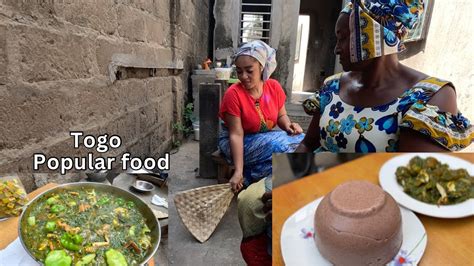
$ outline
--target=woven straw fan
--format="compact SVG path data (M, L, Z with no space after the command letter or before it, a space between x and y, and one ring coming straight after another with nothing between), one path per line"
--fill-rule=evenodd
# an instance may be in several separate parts
M179 215L185 226L191 233L194 237L202 243L209 239L226 212L234 195L229 184L221 184L202 187L193 189L177 193L174 198L175 205Z

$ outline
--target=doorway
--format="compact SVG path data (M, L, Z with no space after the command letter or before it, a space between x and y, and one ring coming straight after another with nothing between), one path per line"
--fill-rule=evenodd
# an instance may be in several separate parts
M318 91L326 77L333 75L336 64L336 57L334 53L334 49L336 42L334 28L344 0L328 1L300 0L300 6L299 17L305 15L309 17L308 36L307 45L305 49L306 61L302 70L297 70L295 65L294 73L302 72L303 81L301 90L293 86L293 92L299 92L302 94Z
M296 46L295 51L293 79L292 91L297 93L303 91L304 76L305 72L307 53L308 44L310 27L310 15L299 15L298 21L297 34Z

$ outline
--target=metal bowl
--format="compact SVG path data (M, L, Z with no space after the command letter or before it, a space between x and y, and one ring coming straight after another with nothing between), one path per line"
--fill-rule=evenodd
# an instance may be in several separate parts
M86 173L87 177L87 180L91 182L101 182L105 181L108 174L107 172L97 172L95 173Z
M146 181L140 180L136 180L133 186L136 190L143 192L149 192L154 190L155 188L155 186L151 183Z
M53 193L59 193L67 191L92 188L98 191L104 192L124 198L126 200L134 202L135 206L141 213L145 219L148 227L151 231L151 238L152 248L148 252L145 258L138 264L143 265L151 259L156 252L159 246L161 237L161 230L159 222L148 205L139 198L128 191L112 186L100 183L80 182L75 183L70 183L57 186L44 192L37 196L26 205L24 210L21 215L19 220L18 233L21 243L27 252L31 257L42 265L45 265L35 257L32 254L26 245L23 239L22 229L27 223L27 219L31 211L31 207L40 201L45 200Z

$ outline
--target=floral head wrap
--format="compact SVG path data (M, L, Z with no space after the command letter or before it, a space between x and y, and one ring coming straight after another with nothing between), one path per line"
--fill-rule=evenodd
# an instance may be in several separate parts
M398 53L406 49L403 42L408 30L416 27L423 11L423 0L352 0L341 12L351 15L349 24L350 30L350 42L351 62L358 62L388 54Z

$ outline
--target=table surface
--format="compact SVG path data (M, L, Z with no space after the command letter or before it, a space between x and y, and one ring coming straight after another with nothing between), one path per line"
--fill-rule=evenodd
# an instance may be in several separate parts
M314 200L332 191L337 185L350 180L366 180L373 183L378 184L378 173L381 167L386 161L399 154L379 153L365 156L329 169L321 173L314 174L277 188L273 190L273 265L284 265L280 247L280 236L283 225L288 217L302 207ZM427 247L419 265L472 265L474 258L474 217L455 219L442 219L416 214L423 224L427 232L428 240ZM451 153L449 154L474 163L474 154Z

